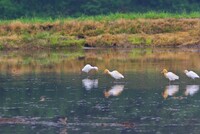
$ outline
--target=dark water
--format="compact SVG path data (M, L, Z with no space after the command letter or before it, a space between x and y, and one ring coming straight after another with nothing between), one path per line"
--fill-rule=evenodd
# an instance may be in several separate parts
M2 55L0 60L5 62L1 64L0 87L0 133L9 134L15 133L19 134L36 133L41 134L46 133L51 134L58 133L62 134L79 133L89 134L95 133L104 134L149 133L154 134L167 133L200 133L200 95L199 90L200 80L191 80L184 75L183 69L191 69L200 74L200 68L199 63L200 53L191 51L178 51L160 50L157 52L149 50L144 54L143 50L121 51L93 50L81 51L81 55L77 55L74 59L69 59L71 53L73 54L78 52L58 52L56 57L62 55L59 62L52 62L52 59L45 59L51 61L48 64L37 61L39 57L36 57L32 54L28 55L32 62L25 64L21 57L28 56L23 54L18 60L15 56L10 56L7 52ZM100 71L96 74L88 76L85 74L80 74L81 67L87 63L92 63L100 67ZM125 79L116 81L101 72L106 68L119 70L124 74ZM180 80L169 83L160 72L166 67L180 76ZM67 124L62 124L57 121L62 117L67 117ZM110 92L116 92L111 95ZM33 66L33 63L38 65Z

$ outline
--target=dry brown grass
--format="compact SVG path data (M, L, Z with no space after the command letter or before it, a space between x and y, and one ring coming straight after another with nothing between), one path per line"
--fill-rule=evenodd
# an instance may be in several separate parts
M5 45L4 40L8 45L10 40L18 41L16 43L23 44L28 42L23 41L24 34L27 38L28 36L32 39L28 39L29 43L33 42L37 38L38 33L43 33L45 32L52 36L68 37L70 36L75 38L73 39L83 39L87 42L85 44L89 46L104 47L109 46L107 47L115 46L119 47L146 46L185 46L194 44L198 44L200 41L200 21L197 19L140 19L132 20L118 19L120 20L108 21L94 21L90 20L86 21L79 21L75 20L65 21L61 21L42 23L23 23L19 21L14 21L10 23L0 25L0 43ZM44 36L43 43L45 39ZM47 40L50 38L48 36Z
M172 33L158 34L152 35L153 40L153 44L156 46L183 46L197 44L200 40L198 37L198 35L194 35L190 34L190 31L186 32L178 32Z
M62 22L58 21L51 23L50 22L44 23L39 23L31 24L23 23L19 21L14 21L8 24L1 24L0 29L1 31L8 32L19 32L19 30L24 31L29 31L34 33L35 31L39 32L44 31L53 31L57 32L62 31L67 34L75 35L80 33L88 36L92 36L104 33L116 34L123 33L131 34L139 33L154 34L170 32L179 31L184 31L191 30L197 28L199 28L200 22L199 20L195 19L143 19L131 20L119 19L121 20L109 21L111 22L104 21L106 22L90 21L92 20L86 21L78 21L76 20L72 21L68 21Z
M113 47L111 46L117 47L115 46L120 47L126 47L127 45L131 45L129 44L128 43L128 35L126 34L118 34L114 35L110 34L103 34L101 35L92 37L88 37L86 40L86 42L87 42L89 46L102 46Z
M14 21L10 23L9 26L6 27L8 31L13 32L13 31L17 33L21 31L21 30L28 29L28 27L29 25L21 22L19 21Z
M17 41L21 39L21 37L17 35L13 35L9 36L0 36L0 40L8 40Z

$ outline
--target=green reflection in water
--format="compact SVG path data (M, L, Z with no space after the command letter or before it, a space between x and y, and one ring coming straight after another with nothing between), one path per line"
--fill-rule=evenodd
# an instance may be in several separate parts
M98 49L76 50L70 49L72 50L52 51L45 51L25 52L19 51L11 52L7 51L0 54L0 68L1 72L4 72L16 74L20 74L32 72L59 72L57 73L64 72L79 72L84 65L88 63L95 65L99 67L101 71L107 68L111 70L116 69L124 73L128 71L156 71L161 70L166 67L169 70L174 70L176 71L182 69L182 70L189 69L198 70L200 65L199 61L200 59L200 54L196 52L188 51L164 49L134 49L130 50L126 49L127 50L109 49Z

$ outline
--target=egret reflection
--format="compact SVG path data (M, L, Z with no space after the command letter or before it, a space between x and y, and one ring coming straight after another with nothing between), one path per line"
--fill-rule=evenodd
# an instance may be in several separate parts
M168 96L173 96L175 94L179 91L179 85L170 85L166 86L166 87L162 95L165 100Z
M124 85L115 85L114 87L113 85L109 91L105 91L104 94L107 99L109 96L117 96L121 94L121 93L124 89Z
M40 102L41 102L45 101L46 97L45 96L41 96L40 98Z
M186 90L184 94L187 96L189 95L192 96L198 92L199 90L199 85L187 85L186 88Z
M90 79L86 78L88 79L83 79L82 82L83 88L84 86L86 90L91 90L93 88L98 88L98 79L93 79L95 80Z

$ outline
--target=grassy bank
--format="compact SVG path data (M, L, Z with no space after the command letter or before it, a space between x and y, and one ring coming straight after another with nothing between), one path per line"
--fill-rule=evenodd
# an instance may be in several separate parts
M90 47L142 47L146 46L150 47L165 46L189 46L198 45L200 41L200 21L198 18L200 15L200 13L196 12L188 14L184 13L180 14L160 13L151 12L143 14L111 14L107 16L92 16L94 17L87 16L75 18L45 19L34 18L30 19L24 18L16 20L5 20L0 22L0 49L15 49L24 48L26 49L39 48L37 49L46 48L79 47L87 46Z

